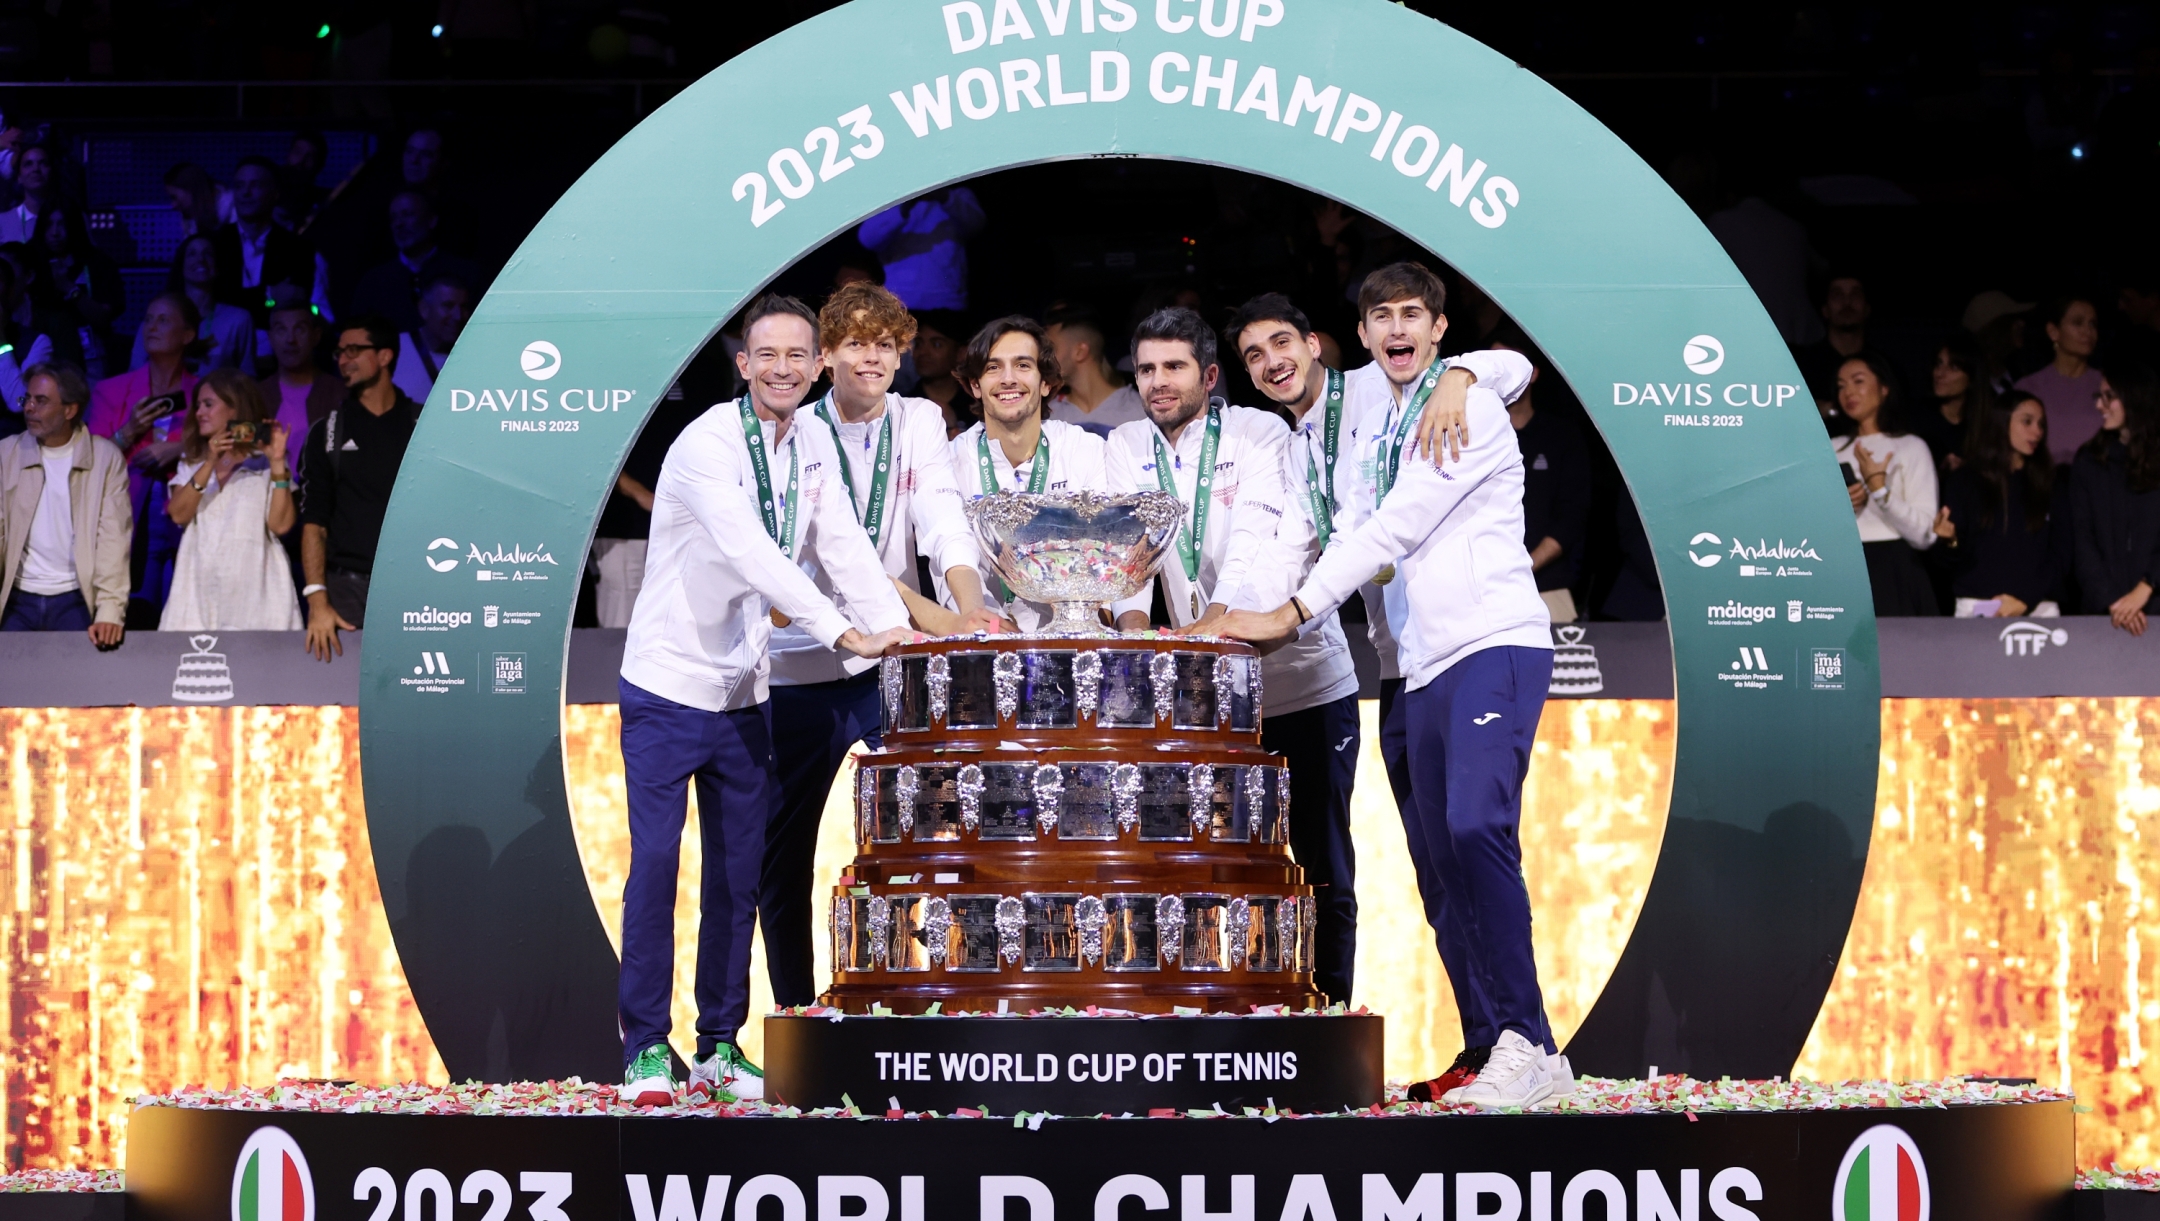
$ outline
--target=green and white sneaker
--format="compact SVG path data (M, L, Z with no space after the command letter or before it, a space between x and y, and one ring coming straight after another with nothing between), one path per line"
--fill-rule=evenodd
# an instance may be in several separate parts
M723 1093L737 1100L762 1100L764 1092L762 1071L745 1056L735 1044L719 1043L710 1057L692 1059L690 1081L687 1092L692 1096L710 1096Z
M621 1096L635 1106L665 1106L675 1102L675 1084L668 1046L656 1044L639 1052L626 1071Z

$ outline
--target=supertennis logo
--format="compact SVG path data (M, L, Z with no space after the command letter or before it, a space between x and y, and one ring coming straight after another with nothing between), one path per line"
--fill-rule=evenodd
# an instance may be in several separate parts
M272 1125L256 1129L243 1145L236 1163L231 1196L231 1221L316 1221L315 1195L308 1164L296 1141L285 1131Z
M1913 1138L1897 1126L1884 1124L1872 1127L1860 1135L1846 1151L1833 1188L1832 1221L1930 1221L1931 1193L1924 1160Z

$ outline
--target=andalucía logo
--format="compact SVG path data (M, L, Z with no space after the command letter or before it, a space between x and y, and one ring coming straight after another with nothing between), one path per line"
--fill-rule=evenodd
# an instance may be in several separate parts
M1913 1139L1895 1125L1876 1125L1860 1135L1846 1151L1834 1185L1832 1204L1833 1221L1930 1221L1931 1195L1925 1163Z
M279 1127L267 1126L255 1130L243 1145L236 1164L231 1197L231 1221L314 1221L316 1213L313 1184L305 1157L294 1139Z

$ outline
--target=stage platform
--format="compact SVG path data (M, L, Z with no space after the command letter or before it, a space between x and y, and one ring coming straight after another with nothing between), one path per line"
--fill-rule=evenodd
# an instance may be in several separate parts
M1833 1217L1833 1221L2024 1221L2073 1215L2073 1103L2050 1091L1958 1081L1917 1085L1703 1082L1670 1077L1647 1083L1588 1081L1577 1098L1554 1113L1480 1114L1400 1102L1326 1116L1201 1109L1165 1117L943 1116L876 1109L809 1112L757 1105L628 1109L605 1087L578 1084L373 1090L308 1084L221 1094L200 1091L144 1100L130 1120L127 1180L130 1221L736 1221L1143 1218L1173 1209L1179 1220L1388 1221L1736 1221Z

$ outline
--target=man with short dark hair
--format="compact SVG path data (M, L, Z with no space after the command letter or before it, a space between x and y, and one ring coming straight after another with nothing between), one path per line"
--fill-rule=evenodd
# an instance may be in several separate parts
M483 276L478 264L443 250L438 237L439 218L435 201L419 189L406 189L393 196L388 207L388 228L395 251L394 257L366 271L353 292L351 307L355 313L381 313L404 331L417 330L421 324L419 301L425 286L446 277L456 280L470 292Z
M308 606L307 649L326 663L343 649L337 632L363 628L369 582L384 513L421 408L393 383L398 333L386 319L366 318L340 329L334 353L347 391L345 402L310 430L301 455L298 492L305 585L300 591Z
M400 354L395 379L405 394L424 404L471 312L471 291L466 282L451 272L433 273L422 287L418 301L419 326L400 334Z
M1050 415L1107 438L1117 426L1147 417L1137 389L1120 378L1106 356L1106 337L1093 310L1071 308L1052 312L1044 325L1063 377L1064 388L1050 403Z
M1175 495L1187 512L1158 576L1173 627L1203 627L1233 608L1260 605L1246 589L1247 578L1270 551L1283 510L1282 462L1289 435L1281 421L1266 411L1229 405L1214 393L1220 382L1217 337L1196 311L1175 306L1150 314L1137 326L1133 339L1134 377L1149 417L1115 429L1106 448L1105 475L1112 495L1158 490ZM1151 594L1144 589L1112 606L1120 630L1142 630L1149 626Z
M216 299L244 306L255 316L257 328L266 327L271 297L301 296L311 301L326 317L330 316L326 267L309 242L274 222L279 197L278 166L263 156L242 157L234 172L233 195L234 220L215 231L214 240L217 266Z
M0 630L85 630L96 646L107 650L121 644L130 583L132 525L127 464L119 449L109 440L91 434L81 425L90 392L86 379L73 367L38 364L27 370L23 412L27 431L0 441L0 609Z
M985 324L968 343L961 369L962 382L981 402L982 418L950 440L949 447L953 470L964 501L1002 492L1063 492L1102 487L1105 446L1103 440L1070 423L1044 419L1045 388L1056 379L1058 367L1043 328L1031 318L1014 314ZM988 591L984 603L1025 632L1038 630L1053 617L1049 606L1021 598L1007 587L985 555L979 576Z
M323 335L322 321L309 303L296 297L274 299L269 314L268 339L276 370L260 381L265 402L289 436L288 470L301 470L300 456L310 430L346 399L344 381L321 368L316 355Z
M687 787L697 784L703 867L695 992L698 1012L690 1091L758 1099L763 1076L736 1044L748 1014L750 953L771 812L777 791L767 652L773 626L796 625L819 645L869 659L909 636L905 610L853 507L828 430L797 410L819 370L817 317L795 298L768 295L746 310L738 368L750 386L743 398L716 406L687 428L670 449L656 484L645 575L625 641L620 681L621 739L631 850L623 897L618 1013L626 1067L621 1096L637 1107L675 1102L674 1062L670 1049L676 885ZM800 565L811 550L844 611Z
M1827 283L1819 310L1828 328L1822 340L1793 349L1804 381L1824 415L1835 412L1838 370L1844 361L1868 349L1866 327L1872 312L1864 282L1856 274L1835 274Z

